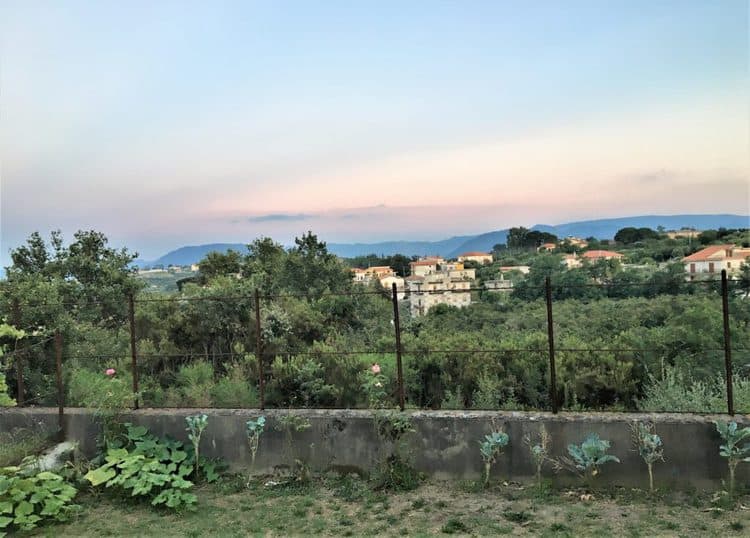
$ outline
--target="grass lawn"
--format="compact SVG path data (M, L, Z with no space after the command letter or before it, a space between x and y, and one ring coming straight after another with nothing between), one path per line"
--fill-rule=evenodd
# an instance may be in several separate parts
M540 494L535 487L516 484L496 485L484 491L473 483L428 481L414 491L399 493L372 492L366 482L352 476L321 478L307 485L295 484L268 486L256 481L246 488L243 477L229 476L216 483L198 488L199 505L196 512L173 514L105 494L84 493L77 499L84 509L71 522L43 527L30 534L36 536L280 536L317 534L339 536L386 535L430 536L438 534L481 535L642 537L671 536L750 536L750 500L747 494L735 506L713 499L710 493L669 492L651 497L642 491L619 489L595 493L591 500L581 491L549 491Z

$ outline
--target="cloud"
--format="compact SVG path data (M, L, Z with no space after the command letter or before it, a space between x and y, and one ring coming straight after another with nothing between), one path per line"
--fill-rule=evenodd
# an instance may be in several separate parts
M260 215L246 218L248 222L288 222L308 220L314 218L314 215L303 213L288 214L280 213L274 213L272 214Z

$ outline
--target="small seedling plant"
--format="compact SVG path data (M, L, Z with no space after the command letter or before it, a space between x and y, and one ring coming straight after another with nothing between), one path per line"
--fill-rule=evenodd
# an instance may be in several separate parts
M620 464L620 460L615 456L607 453L611 446L608 440L600 439L599 434L590 434L580 445L570 444L567 448L570 459L565 458L562 460L563 466L571 469L582 475L590 484L596 476L600 474L602 465L612 462Z
M480 453L484 463L484 487L488 487L490 475L491 467L502 453L503 448L509 444L509 435L500 431L495 431L485 436L484 441L480 441Z
M280 428L284 430L286 434L286 443L290 461L290 469L295 469L296 479L303 482L309 481L310 477L309 466L300 458L295 457L295 453L293 443L294 432L298 433L306 430L311 427L311 423L306 417L291 413L280 418L279 421Z
M531 458L534 463L536 471L536 479L538 488L542 490L542 471L545 463L550 462L555 463L549 455L551 444L551 438L544 425L541 423L538 436L533 437L529 434L524 437L524 442L529 449Z
M646 424L639 422L632 424L632 435L634 444L639 454L646 464L648 469L649 479L649 488L650 492L654 493L653 465L659 461L664 461L663 452L663 442L658 434L656 434L654 425L651 423Z
M194 458L195 460L194 475L197 481L199 472L200 452L200 443L201 437L208 424L208 416L204 414L189 416L186 418L188 437L193 446Z
M733 421L729 423L723 422L716 422L715 425L718 432L724 441L720 446L719 452L721 456L727 459L729 474L729 490L730 496L734 496L735 486L735 476L736 468L741 462L750 463L750 427L739 428L736 422Z
M18 467L0 468L0 538L13 530L29 531L45 520L66 521L70 515L81 507L71 503L77 493L76 489L65 481L60 475L47 471L34 474L26 474L22 468Z
M254 420L253 419L246 421L246 432L249 448L251 455L251 471L248 476L247 486L249 487L252 474L252 468L254 468L256 455L259 445L260 438L264 430L266 420L264 416L261 416Z

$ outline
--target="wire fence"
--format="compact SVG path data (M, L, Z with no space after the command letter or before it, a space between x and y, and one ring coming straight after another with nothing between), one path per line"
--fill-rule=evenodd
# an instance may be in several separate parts
M128 296L126 301L130 367L134 410L141 407L140 373L145 361L176 359L180 360L205 359L207 355L193 352L167 353L139 351L136 317L138 304L156 303L190 303L215 302L231 304L243 301L253 312L248 318L248 334L254 333L253 349L256 361L258 398L260 410L266 407L266 387L271 378L268 369L273 357L310 356L370 356L395 355L395 385L391 394L399 409L404 410L407 404L404 376L404 360L419 355L463 355L482 354L495 357L524 354L532 355L545 362L548 411L559 413L564 398L558 387L558 357L562 354L616 354L616 360L660 352L653 348L621 347L584 348L557 346L552 292L557 288L606 288L642 286L646 284L590 284L554 286L548 277L543 286L526 286L543 292L546 314L545 318L546 342L541 346L522 348L491 347L451 349L427 346L412 347L402 342L401 303L417 295L412 291L400 292L394 282L390 290L374 290L366 289L336 293L328 292L315 294L316 298L341 296L374 295L383 297L392 303L393 343L385 347L349 349L272 348L264 338L264 321L261 314L262 304L289 298L309 298L311 294L299 293L262 294L257 288L253 294L196 297L176 296L172 297ZM122 359L122 353L92 354L73 352L63 355L63 333L59 329L52 335L47 335L30 344L24 342L5 355L12 359L16 399L19 406L36 405L56 399L61 429L63 424L65 396L63 365L69 361ZM703 347L698 352L723 357L726 403L724 411L730 415L735 413L733 392L734 382L733 352L750 357L750 349L732 349L730 334L729 301L729 286L732 281L723 270L721 280L689 281L684 284L712 286L720 292L723 334L723 347ZM33 349L48 347L54 341L54 357L55 383L49 390L27 394L24 371L26 358ZM111 301L85 299L81 301L12 301L12 318L20 322L22 309L55 307L80 311L88 307L111 304ZM456 294L489 291L482 286L435 288L417 292L421 294ZM234 351L220 351L209 354L213 360L238 356Z

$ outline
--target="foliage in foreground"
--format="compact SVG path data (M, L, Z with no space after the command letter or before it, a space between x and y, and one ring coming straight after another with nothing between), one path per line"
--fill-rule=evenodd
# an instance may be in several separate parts
M183 443L171 439L162 440L148 433L145 427L126 424L127 432L127 442L124 447L108 449L104 458L105 464L88 472L84 477L95 487L103 485L107 488L113 488L134 497L141 497L149 500L152 505L157 506L162 505L173 509L192 508L197 501L196 495L192 493L193 483L187 479L194 469L194 461L184 449Z
M11 531L15 529L27 531L34 528L45 519L64 521L79 507L71 502L76 497L77 491L74 487L66 483L60 475L47 471L29 475L25 474L20 467L6 467L0 469L0 536L4 536L6 531Z

